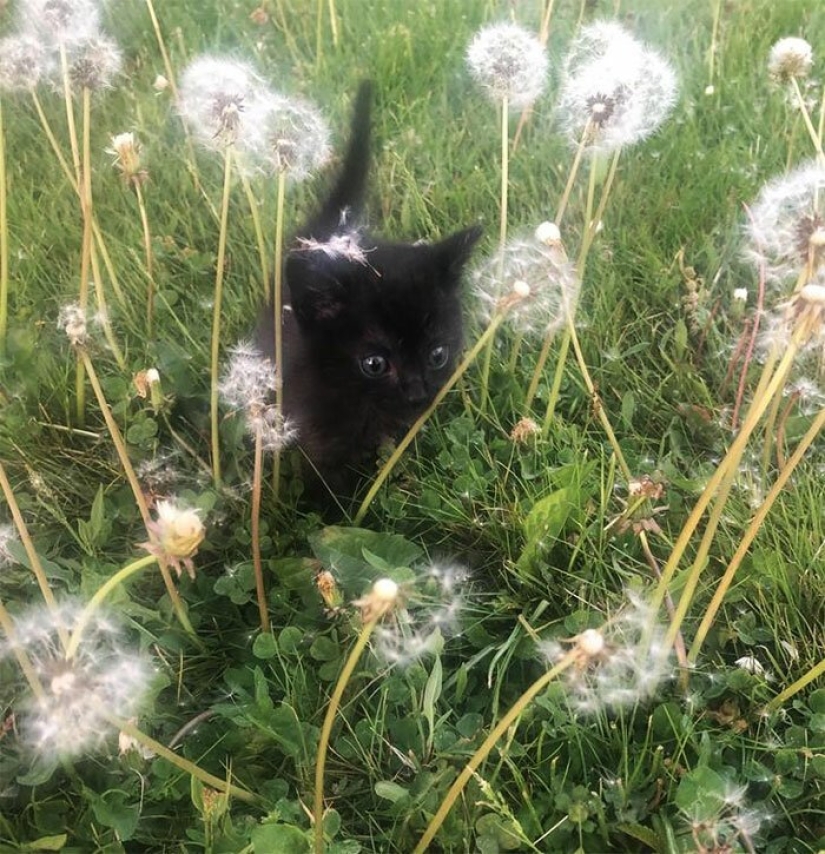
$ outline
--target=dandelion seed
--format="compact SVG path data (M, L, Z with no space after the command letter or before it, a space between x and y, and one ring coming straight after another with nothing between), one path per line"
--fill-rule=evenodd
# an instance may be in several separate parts
M572 45L565 64L565 71L556 111L564 131L573 146L583 143L586 150L605 153L636 143L652 135L664 121L675 104L678 90L676 75L670 63L656 51L645 46L617 24L601 22L584 28Z
M670 676L671 670L664 644L665 632L655 624L655 617L647 604L631 596L628 606L601 630L589 629L572 639L576 656L575 665L565 672L565 682L570 703L582 712L593 713L605 708L616 708L635 704L651 697L664 679ZM542 651L552 664L567 654L557 641L542 645Z
M150 537L149 542L140 545L148 551L174 568L180 577L184 567L193 579L195 572L193 559L205 536L205 528L198 509L181 507L171 500L160 500L156 504L157 519L150 522L147 527Z
M768 279L772 284L798 278L800 271L807 267L810 272L809 279L825 259L825 168L815 161L811 161L764 185L751 209L747 227L748 243L746 251L750 258L765 268Z
M61 307L58 318L58 328L62 329L69 339L72 346L79 347L85 346L88 341L86 312L79 304L74 303Z
M343 259L364 266L368 266L367 254L370 250L365 249L360 243L360 234L356 231L333 234L327 241L320 241L310 238L298 237L299 251L312 252L319 252L332 260Z
M392 603L386 610L387 618L376 628L374 636L376 651L383 659L391 663L405 665L423 656L437 651L445 635L453 632L464 601L463 589L467 578L466 570L450 565L433 565L425 570L416 580L395 589L394 596L388 586L388 601Z
M111 87L113 79L120 72L122 65L122 52L115 41L103 35L95 35L73 45L68 56L68 73L70 81L76 88L97 91Z
M494 255L479 269L472 274L473 291L479 303L481 317L486 324L502 307L502 301L514 296L507 315L509 322L525 334L548 334L556 331L566 323L569 312L574 311L579 291L579 280L559 244L542 242L532 237L510 240L502 250Z
M299 432L291 420L285 418L276 405L271 404L256 409L250 410L246 413L246 424L248 433L254 437L260 436L262 451L274 453L281 451L296 441Z
M497 23L482 28L476 35L467 49L466 58L471 74L484 89L492 100L499 102L507 98L508 106L514 109L520 109L531 106L541 94L546 84L548 75L548 59L544 48L541 43L532 33L517 25L509 23Z
M250 130L240 146L244 169L269 175L277 175L283 173L292 181L299 182L323 166L329 159L331 151L328 126L319 112L310 102L300 98L289 98L278 95L270 95L250 108Z
M41 41L32 35L19 34L9 36L0 40L0 90L12 92L29 91L35 88L41 80L51 72L51 62Z
M777 82L786 83L795 78L799 79L807 77L813 65L813 51L811 46L805 39L794 37L787 37L779 40L771 47L768 63L768 72L770 77Z
M70 601L60 605L56 612L43 607L32 608L16 621L14 638L0 645L0 657L5 658L17 651L25 652L45 690L41 699L31 698L21 711L20 728L24 740L42 755L67 756L76 755L99 745L111 730L110 717L129 718L138 712L151 684L152 668L144 657L131 652L124 644L119 626L105 614L97 612L84 630L83 641L70 661L65 658L59 635L70 634L78 623L83 608L81 603Z
M23 0L18 5L18 17L21 32L36 38L47 46L69 46L86 40L98 34L100 26L100 5L93 0Z
M765 674L765 667L756 657L749 655L741 657L734 662L735 666L754 675L761 676Z
M269 97L263 81L250 65L222 57L206 55L193 60L186 68L181 76L178 108L180 115L198 141L204 146L213 150L223 150L226 145L237 144L248 130L247 112L260 100Z

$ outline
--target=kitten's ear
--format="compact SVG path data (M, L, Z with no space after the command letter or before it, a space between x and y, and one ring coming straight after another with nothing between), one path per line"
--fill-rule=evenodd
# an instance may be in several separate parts
M342 316L347 303L347 293L336 272L334 261L318 253L293 253L288 256L286 264L286 278L290 294L290 303L296 318L302 326L309 327L332 325Z
M483 231L480 226L472 226L453 234L436 244L432 248L437 265L448 275L447 285L457 285L461 273Z

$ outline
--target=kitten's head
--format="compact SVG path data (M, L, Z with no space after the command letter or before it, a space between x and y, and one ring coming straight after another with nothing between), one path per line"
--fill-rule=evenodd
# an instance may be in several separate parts
M302 240L287 258L286 273L292 311L303 336L307 339L318 371L333 388L350 393L402 422L426 408L454 368L462 346L462 318L459 288L461 273L481 230L474 226L433 244L397 244L373 241L357 232L339 232L326 241Z

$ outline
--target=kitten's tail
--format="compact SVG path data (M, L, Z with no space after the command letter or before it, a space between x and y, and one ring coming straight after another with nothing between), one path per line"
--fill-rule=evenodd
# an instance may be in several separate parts
M372 81L364 79L359 86L354 103L349 143L336 183L318 214L308 226L309 236L321 240L327 239L344 225L354 221L360 214L363 206L370 158L371 108L374 87Z

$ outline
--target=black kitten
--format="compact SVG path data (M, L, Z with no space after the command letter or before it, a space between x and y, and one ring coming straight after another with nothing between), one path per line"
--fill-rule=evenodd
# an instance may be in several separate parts
M357 94L349 147L336 185L316 216L302 229L286 259L283 326L284 372L284 412L298 431L298 443L319 474L336 492L351 488L359 472L374 466L377 447L387 437L398 437L428 405L453 370L462 347L462 318L459 288L460 274L481 231L477 226L461 231L436 244L389 243L368 235L357 225L363 202L369 159L371 85L363 82ZM266 352L272 352L272 320L264 331Z

